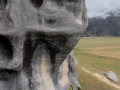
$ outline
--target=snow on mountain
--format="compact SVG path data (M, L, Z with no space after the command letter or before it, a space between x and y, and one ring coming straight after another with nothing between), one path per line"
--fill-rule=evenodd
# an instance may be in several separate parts
M120 7L116 8L112 10L109 10L111 11L104 13L108 15L120 16Z
M86 36L120 36L120 0L86 0L87 12L88 10L87 14L88 12L88 27L85 34L83 35Z
M97 16L94 17L98 18L105 18L109 16L120 16L120 7L117 7L117 8L110 10L100 14Z
M117 7L120 7L120 0L84 0L86 1L86 5L88 13L88 18L95 18L93 17L101 18L105 18L111 15L111 13L116 13L114 14L115 16L119 15L119 12L120 8Z
M97 9L99 10L89 11L88 12L88 18L90 18L102 16L107 12L110 10L106 9Z

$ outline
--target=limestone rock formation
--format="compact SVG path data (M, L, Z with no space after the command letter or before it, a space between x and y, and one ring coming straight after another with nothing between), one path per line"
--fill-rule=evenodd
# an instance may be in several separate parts
M106 73L106 77L111 80L117 83L118 82L118 78L116 74L112 71L107 71Z
M79 90L82 89L82 88L77 79L78 79L78 74L76 68L77 61L75 57L74 56L73 51L71 51L71 52L67 57L68 62L68 66L69 70L68 75L72 83L71 85L73 86L73 89L77 87Z
M85 0L0 0L0 90L68 90L70 85L72 84L74 88L74 90L77 90L76 86L80 86L74 83L78 81L76 81L75 75L72 71L65 67L71 67L66 59L66 58L71 51L74 47L82 35L85 30L87 26L87 20L86 13Z

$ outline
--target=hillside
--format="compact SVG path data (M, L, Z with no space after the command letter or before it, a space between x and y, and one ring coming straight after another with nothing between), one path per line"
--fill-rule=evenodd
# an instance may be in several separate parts
M88 27L85 34L83 35L86 36L120 36L120 7L117 8L113 10L108 11L99 16L90 18L88 19L89 21Z

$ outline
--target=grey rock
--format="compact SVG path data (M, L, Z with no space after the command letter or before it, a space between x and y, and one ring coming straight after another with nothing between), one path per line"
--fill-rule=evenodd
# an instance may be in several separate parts
M82 88L77 79L78 79L78 74L76 68L77 61L75 57L74 56L73 51L71 51L71 52L67 57L69 70L68 75L71 81L72 81L71 85L73 86L73 89L79 88L81 90Z
M68 62L67 58L66 58L75 46L78 41L86 29L88 21L87 20L86 13L85 0L0 0L0 90L68 90L70 85L72 84L74 88L74 90L77 90L76 86L80 86L77 82L75 65L71 63L75 63L73 62Z
M118 82L118 78L116 74L112 71L107 71L106 73L106 77L111 80L117 83Z

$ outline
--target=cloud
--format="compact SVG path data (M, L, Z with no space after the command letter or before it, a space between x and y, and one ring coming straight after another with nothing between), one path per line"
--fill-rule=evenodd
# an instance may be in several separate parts
M101 14L107 11L107 10L111 10L118 7L119 5L120 7L120 0L84 0L86 1L86 5L88 12L88 17L93 17L97 15Z

